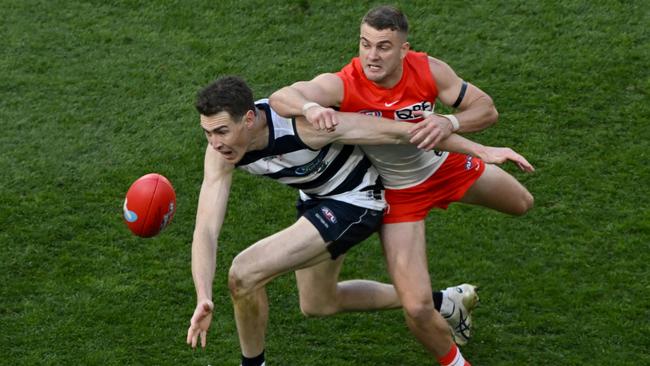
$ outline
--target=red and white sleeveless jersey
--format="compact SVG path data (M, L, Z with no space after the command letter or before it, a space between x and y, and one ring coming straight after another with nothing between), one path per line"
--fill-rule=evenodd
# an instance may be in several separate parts
M427 54L409 51L403 62L403 75L398 84L388 89L378 86L366 78L360 60L356 57L337 73L344 83L344 96L340 106L341 111L360 113L408 122L420 122L422 118L414 115L414 111L433 111L438 93L435 81L430 71ZM424 181L436 171L448 156L447 152L430 151L425 152L412 145L380 145L376 146L361 146L379 172L385 187L392 189L400 189L412 187Z

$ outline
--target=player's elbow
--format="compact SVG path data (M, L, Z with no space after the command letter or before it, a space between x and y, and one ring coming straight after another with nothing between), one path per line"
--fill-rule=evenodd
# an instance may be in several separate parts
M304 82L296 82L291 85L282 87L274 92L269 96L269 103L271 107L275 109L275 107L283 105L284 102L289 99L292 93L301 93L300 85Z
M486 126L484 127L489 127L494 125L497 123L499 116L498 110L497 110L491 97L487 96L484 96L485 110L484 119Z
M467 125L463 131L468 132L475 132L483 130L496 124L499 118L499 114L491 97L486 94L474 100L468 108L472 110L472 112L474 123Z
M285 86L275 91L269 96L269 100L270 104L272 104L276 103L283 98L282 97L282 96L290 86Z
M496 108L496 107L493 106L488 110L486 119L489 126L493 126L494 125L498 122L499 114Z
M271 107L275 110L276 110L281 107L281 105L283 98L283 94L285 93L285 89L289 87L284 87L272 93L269 97L269 103Z

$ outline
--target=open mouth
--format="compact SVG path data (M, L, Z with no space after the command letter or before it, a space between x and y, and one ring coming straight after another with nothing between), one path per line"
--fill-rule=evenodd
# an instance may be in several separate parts
M221 150L218 152L227 159L232 159L234 156L234 152L230 150Z

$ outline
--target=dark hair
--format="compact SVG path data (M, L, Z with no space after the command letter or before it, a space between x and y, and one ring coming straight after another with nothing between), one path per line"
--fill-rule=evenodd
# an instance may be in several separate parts
M235 76L226 76L216 80L198 92L195 107L200 114L207 116L211 116L224 111L228 112L235 121L239 121L249 110L255 111L255 106L252 91L243 79Z
M370 10L362 19L362 24L367 24L377 30L381 30L388 29L402 33L407 36L408 32L408 21L406 16L398 9L392 6L384 5L385 6L380 6Z

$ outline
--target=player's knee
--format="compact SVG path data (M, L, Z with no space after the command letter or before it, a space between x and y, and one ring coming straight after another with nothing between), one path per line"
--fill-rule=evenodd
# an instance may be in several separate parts
M412 332L415 329L422 329L423 325L426 325L425 328L437 334L437 337L447 337L450 343L452 340L447 323L441 316L436 317L436 311L433 306L433 304L425 301L419 301L421 302L405 303L404 310L407 325Z
M525 203L525 211L524 213L528 212L529 210L533 208L534 204L534 197L530 192L526 192Z
M526 190L527 191L524 191L519 201L519 204L514 214L518 216L522 216L526 214L529 210L533 208L534 204L534 198L532 194Z
M308 298L301 296L300 299L300 309L303 315L307 317L323 317L332 315L338 313L338 308L337 303L328 299L322 299Z
M233 265L231 265L228 276L228 285L231 295L236 298L241 294L243 286L243 280L241 274L237 272L237 268Z
M433 304L432 300L430 301L424 299L420 300L415 299L413 300L403 300L403 307L406 317L416 323L427 322L432 318L435 310Z
M327 311L327 307L323 306L323 304L318 304L313 302L305 301L301 300L300 305L300 309L302 313L305 317L322 317L327 316L332 314Z
M228 285L232 298L238 298L246 295L252 292L254 288L254 281L246 266L242 265L241 261L236 256L229 270L228 281Z

